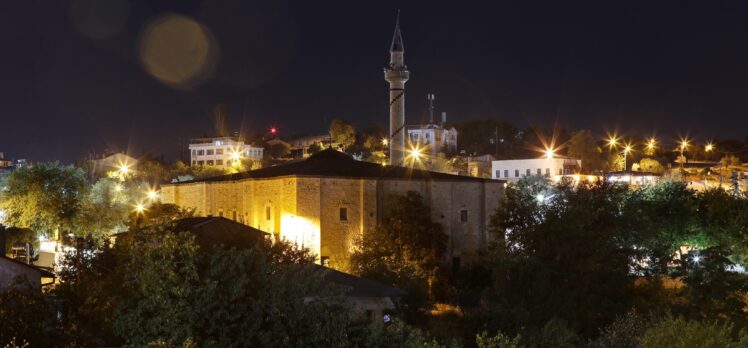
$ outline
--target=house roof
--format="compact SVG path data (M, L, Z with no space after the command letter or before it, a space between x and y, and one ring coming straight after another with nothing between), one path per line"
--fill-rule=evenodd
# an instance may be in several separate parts
M34 266L14 259L13 258L9 258L4 255L0 255L0 258L23 266L40 272L41 277L49 278L53 278L57 276L53 273L39 267Z
M335 284L336 285L346 287L351 289L345 294L350 297L400 297L406 295L405 291L388 285L364 278L352 275L318 265L315 265L326 272L324 276L323 281Z
M270 235L269 233L223 217L190 217L174 221L173 225L168 230L168 232L189 232L195 235L195 243L201 247L211 247L220 245L249 248ZM115 238L125 237L133 233L128 231L115 234Z
M440 180L484 182L495 180L448 174L397 166L383 165L356 160L344 153L331 149L326 149L311 156L305 160L288 164L264 168L251 171L181 182L176 184L195 182L210 182L233 181L245 179L255 179L291 176L330 177L403 179L410 180Z

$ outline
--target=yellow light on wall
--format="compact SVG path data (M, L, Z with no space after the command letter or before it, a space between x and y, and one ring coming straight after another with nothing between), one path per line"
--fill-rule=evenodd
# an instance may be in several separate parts
M283 214L281 217L280 236L282 240L286 240L296 246L309 249L316 257L319 262L321 244L320 237L320 227L307 219L291 214Z

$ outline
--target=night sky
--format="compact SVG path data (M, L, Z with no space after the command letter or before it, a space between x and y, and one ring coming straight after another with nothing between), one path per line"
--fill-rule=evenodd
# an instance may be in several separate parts
M72 161L108 148L129 149L137 156L145 151L175 159L187 140L213 131L212 109L219 101L228 105L230 128L255 133L276 125L282 134L321 133L334 116L350 120L360 127L376 124L387 126L387 85L383 78L397 8L401 9L401 24L411 79L407 84L407 123L422 121L428 92L436 95L437 112L446 111L451 121L480 117L504 119L520 126L537 124L590 129L599 134L614 130L674 137L687 134L703 138L746 138L748 128L748 2L618 1L573 2L569 1L406 1L185 1L82 0L74 1L5 1L0 16L0 150L9 158ZM201 62L191 62L187 53L196 50ZM171 42L188 47L188 51L171 48ZM193 43L193 36L202 39L203 45Z

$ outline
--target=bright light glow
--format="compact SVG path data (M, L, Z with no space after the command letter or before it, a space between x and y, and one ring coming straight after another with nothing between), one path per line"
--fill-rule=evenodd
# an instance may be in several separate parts
M231 152L231 159L235 161L237 161L241 159L241 153L238 151L235 151Z
M545 199L545 197L543 193L538 193L535 198L536 198L537 202L542 204Z
M545 157L548 159L552 159L554 157L555 153L555 149L550 148L546 148L545 153Z
M389 142L387 138L383 138L382 141L382 145L386 146L390 143Z
M271 127L273 128L270 128L270 132L273 134L276 134L277 130L275 127Z
M413 163L420 162L423 158L426 155L423 153L424 149L423 148L417 145L412 145L408 151L407 149L407 159L408 159Z
M705 150L706 152L710 152L714 150L714 145L711 143L707 143L705 146Z
M134 208L134 211L139 214L143 213L145 210L145 206L141 203L137 203Z
M299 247L308 248L319 260L320 250L320 229L318 225L304 218L290 214L283 214L281 218L280 235L281 239L286 240Z
M619 139L615 136L610 136L608 140L608 146L610 149L615 148L618 144Z
M124 163L119 165L119 172L123 175L125 175L129 173L130 169L128 164Z
M682 139L680 143L680 147L681 151L685 150L689 145L689 143L688 139Z
M627 144L624 149L624 154L627 154L631 152L632 150L632 146L629 144Z
M114 191L117 192L121 192L123 188L122 185L118 184L117 183L114 187Z
M698 255L694 255L693 258L692 257L694 263L699 264L701 262L702 258L701 256L697 254Z
M158 197L158 192L154 190L149 190L147 194L148 198L148 199L152 201L157 199Z
M647 143L647 147L649 150L653 150L655 148L656 144L656 139L653 137L649 139Z

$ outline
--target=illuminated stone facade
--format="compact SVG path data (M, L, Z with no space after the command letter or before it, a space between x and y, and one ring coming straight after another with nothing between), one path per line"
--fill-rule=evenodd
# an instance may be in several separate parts
M354 240L376 226L384 217L392 195L415 191L420 193L432 210L432 219L442 224L449 237L448 257L457 263L468 261L475 251L485 246L488 240L487 227L490 216L497 207L504 188L503 181L474 178L422 171L356 161L344 154L331 150L325 150L302 162L203 180L162 186L162 202L196 209L197 216L222 216L296 242L310 248L320 256L320 262L346 271Z

